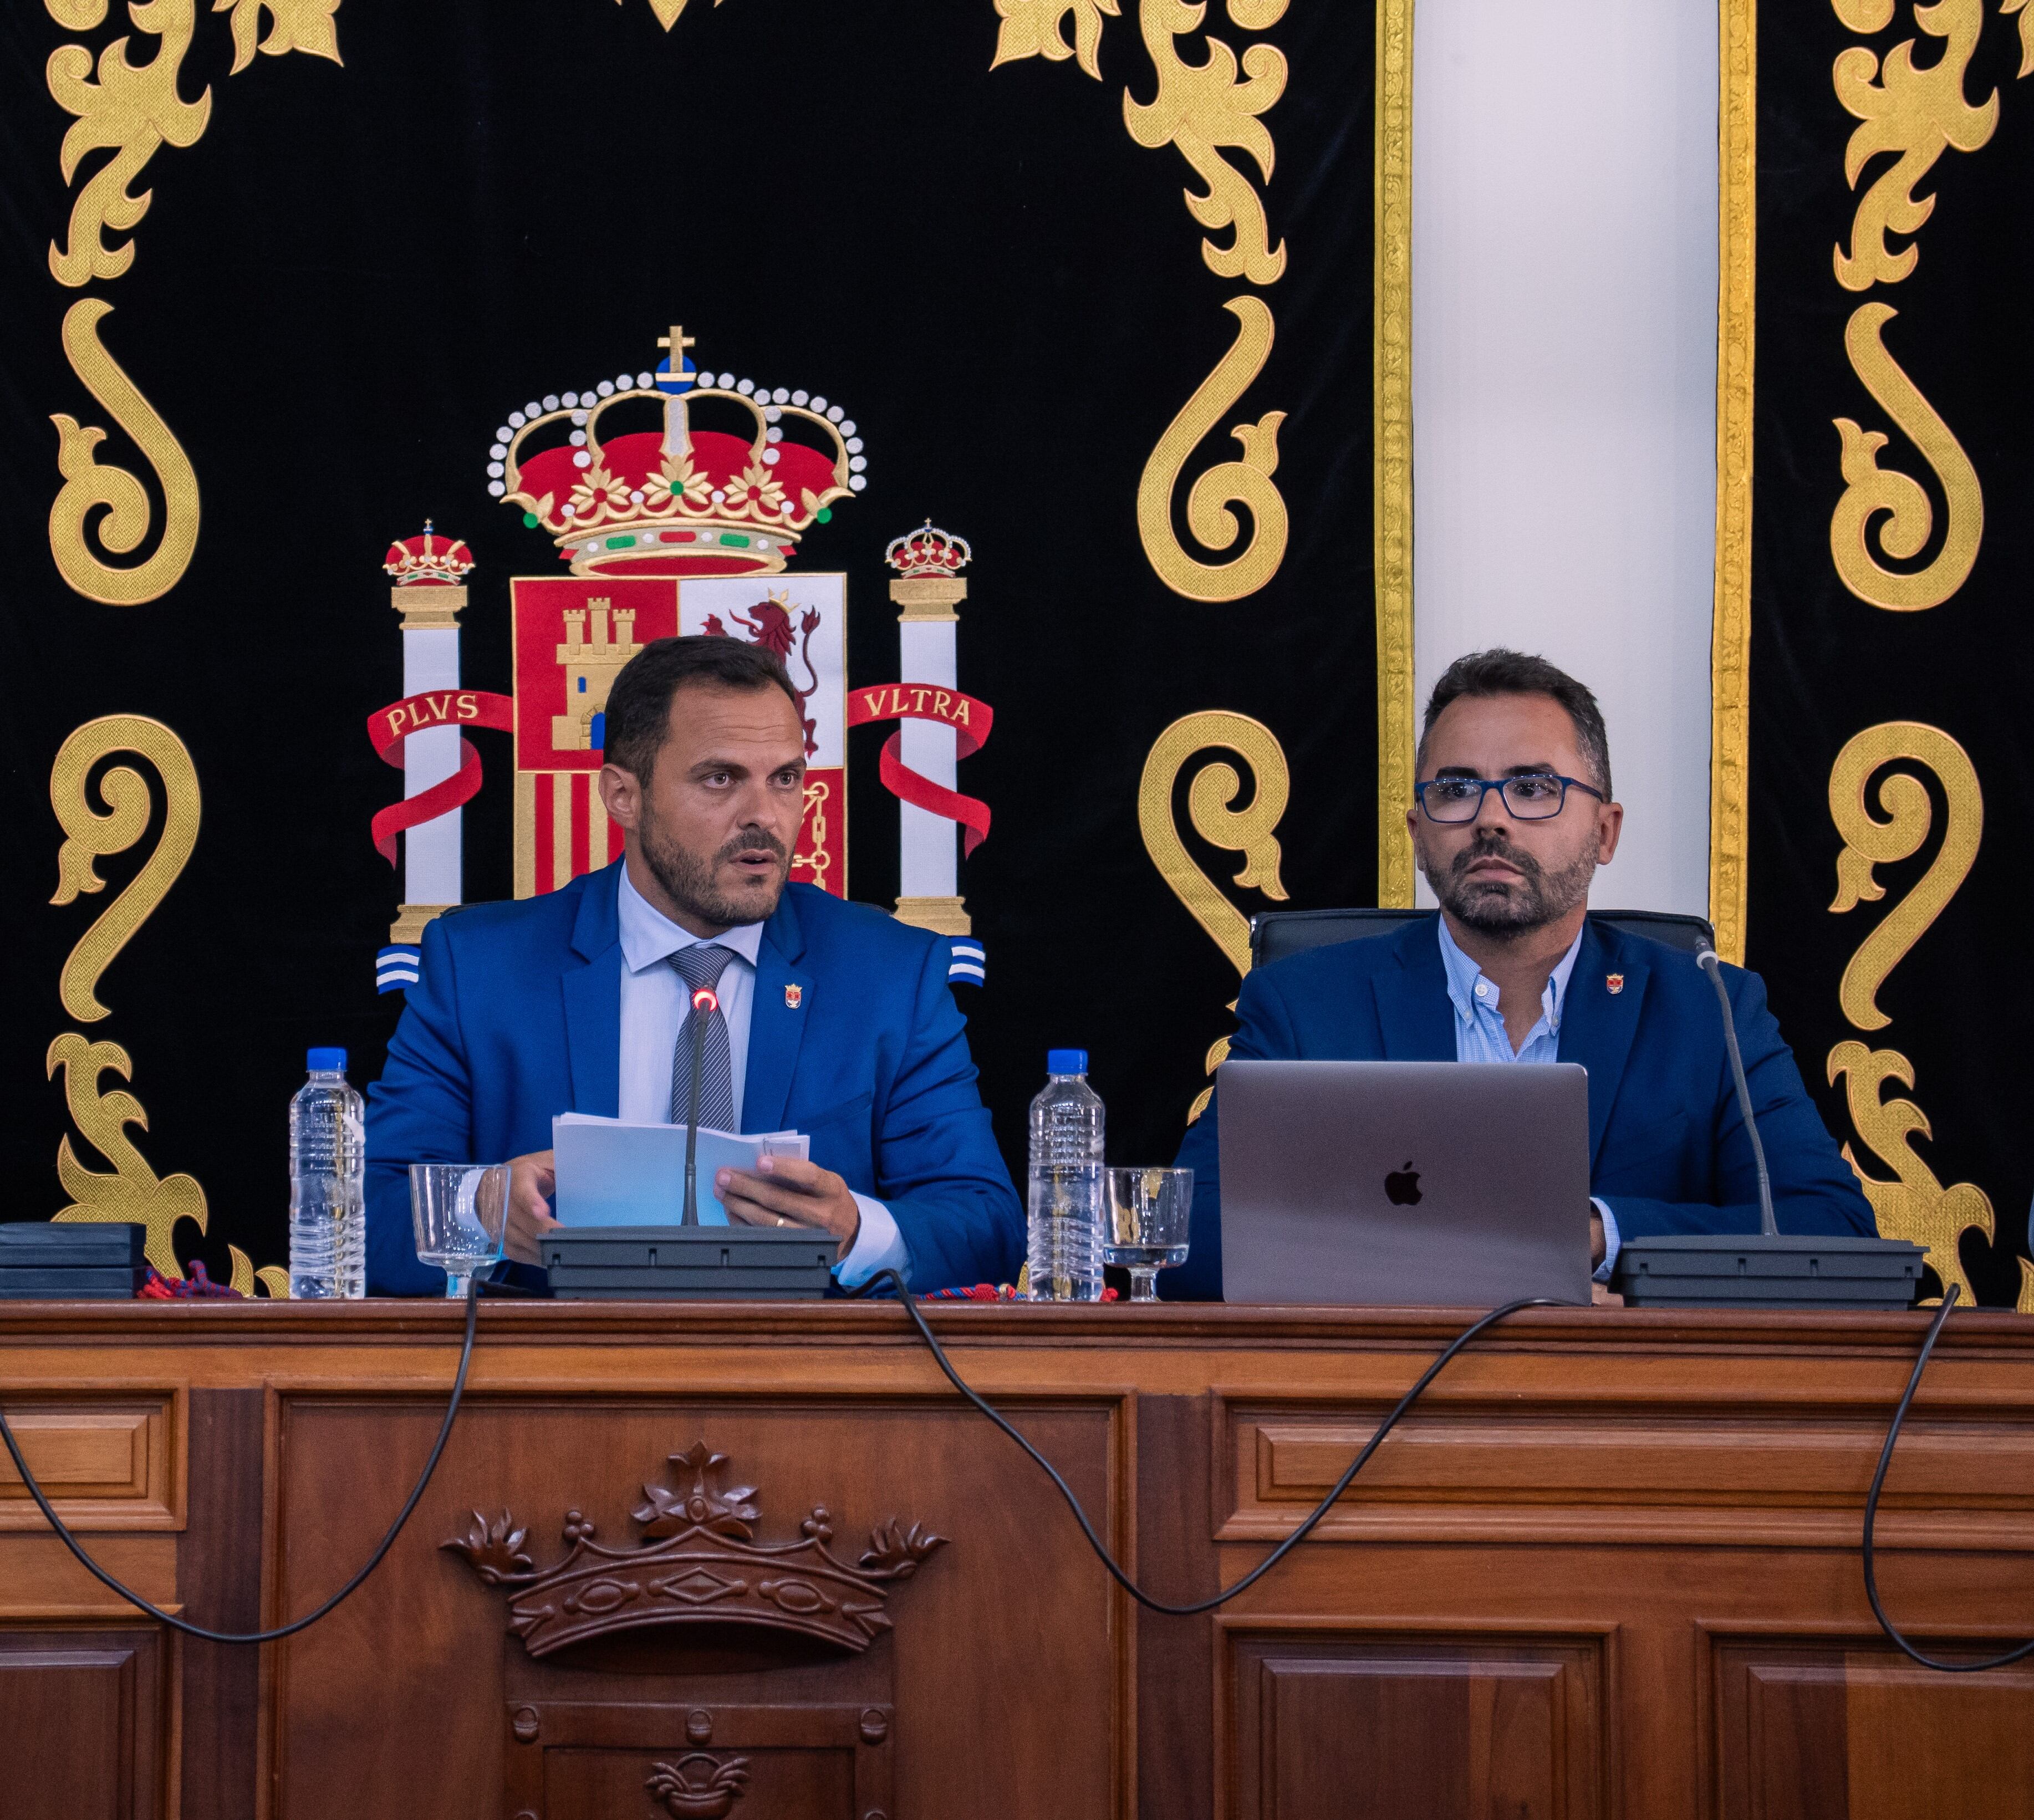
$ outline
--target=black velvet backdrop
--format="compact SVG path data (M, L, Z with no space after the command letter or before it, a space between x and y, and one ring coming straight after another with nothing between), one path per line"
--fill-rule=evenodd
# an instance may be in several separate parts
M2034 1111L2034 982L2021 959L2030 884L2026 820L2034 793L2028 704L2034 684L2034 349L2026 333L2027 299L2034 291L2034 79L2022 80L2017 23L1988 7L1962 90L1973 107L1997 91L2000 118L1989 143L1972 152L1946 150L1915 190L1937 201L1916 234L1889 237L1890 248L1920 247L1912 276L1853 293L1833 276L1832 247L1850 243L1857 200L1891 163L1890 152L1873 157L1853 192L1844 182L1844 151L1858 122L1838 103L1831 73L1841 51L1860 44L1880 56L1910 39L1917 68L1937 62L1943 40L1920 32L1908 0L1876 35L1848 32L1826 0L1761 6L1758 37L1757 305L1748 949L1833 1131L1851 1141L1871 1176L1893 1180L1893 1161L1858 1147L1842 1085L1825 1086L1826 1056L1846 1039L1901 1053L1914 1067L1914 1088L1888 1083L1885 1098L1911 1098L1933 1126L1912 1147L1942 1185L1973 1183L1991 1199L1997 1243L1966 1232L1961 1257L1980 1300L2010 1304L2019 1293L2034 1165L2028 1132ZM1946 809L1939 780L1912 764L1894 767L1923 780L1935 810L1930 836L1912 859L1876 868L1884 899L1833 914L1841 840L1829 809L1830 770L1844 743L1867 727L1901 720L1940 728L1968 752L1984 794L1983 840L1968 879L1878 994L1890 1024L1875 1032L1852 1028L1837 1002L1842 971L1867 935L1911 892L1940 850ZM1844 489L1836 417L1891 435L1879 464L1920 480L1935 511L1930 542L1902 571L1924 568L1946 537L1943 492L1927 463L1870 396L1845 356L1844 325L1856 308L1875 299L1897 309L1883 342L1968 454L1983 489L1983 538L1968 580L1944 603L1922 611L1888 612L1856 598L1839 580L1830 551L1830 518Z
M509 577L561 571L549 539L485 492L491 432L520 401L656 363L655 337L681 320L703 364L814 388L846 405L866 439L871 486L807 537L794 568L849 572L851 683L894 678L898 650L883 546L929 515L975 547L959 644L961 686L996 708L994 739L960 774L996 820L961 884L990 958L988 989L961 997L1000 1137L1015 1159L1049 1044L1087 1044L1118 1161L1169 1159L1237 979L1153 869L1137 829L1137 782L1153 739L1180 714L1225 707L1263 719L1284 743L1293 794L1278 831L1293 905L1374 901L1375 719L1372 564L1372 15L1368 6L1304 8L1265 35L1290 58L1290 87L1268 116L1278 168L1262 193L1290 268L1264 292L1278 324L1270 366L1188 467L1233 457L1226 423L1285 409L1277 481L1292 513L1292 545L1267 588L1225 606L1183 600L1155 579L1135 530L1136 483L1152 445L1234 339L1224 301L1252 288L1206 268L1180 154L1131 142L1121 96L1154 88L1133 17L1107 21L1098 84L1068 62L992 63L999 23L990 0L697 0L667 36L644 1L345 0L335 21L344 65L296 52L231 73L228 21L201 6L179 92L212 92L211 123L194 146L159 149L133 188L153 191L128 274L74 291L48 272L70 205L44 65L60 42L100 48L131 28L122 15L75 34L24 0L0 13L0 536L6 844L0 1153L10 1218L43 1217L63 1204L54 1161L69 1120L44 1052L66 1030L125 1046L148 1128L132 1134L156 1173L195 1175L210 1199L209 1233L182 1228L179 1250L224 1277L230 1240L265 1265L284 1255L286 1109L309 1044L347 1044L357 1083L373 1078L400 1000L375 996L371 971L400 894L367 830L401 782L369 749L363 718L401 693L400 639L380 559L426 517L469 542L480 566L463 624L465 681L508 689ZM111 303L101 336L190 455L204 499L196 557L165 599L115 609L73 593L53 568L46 520L59 482L52 411L111 426L64 359L58 325L81 295ZM48 801L51 761L73 727L113 712L156 716L185 741L202 782L203 824L189 868L100 983L108 1018L81 1026L56 996L64 956L155 842L99 863L109 891L53 908L59 832ZM887 906L896 892L895 808L875 776L881 727L853 735L850 895ZM467 897L509 896L511 753L503 735L478 734L488 782L466 814ZM1239 861L1188 836L1202 867L1225 884ZM100 457L148 473L116 429ZM1946 1056L1931 1103L1948 1111Z

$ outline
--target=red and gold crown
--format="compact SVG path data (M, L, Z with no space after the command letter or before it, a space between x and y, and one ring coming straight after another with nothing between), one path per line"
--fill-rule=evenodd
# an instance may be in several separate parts
M549 396L510 413L490 452L490 493L524 508L526 524L550 531L574 574L698 575L775 572L782 569L806 528L831 519L831 502L865 487L865 462L854 422L822 396L697 370L685 351L692 340L675 325L659 343L670 351L655 370L602 380L586 391Z
M971 561L971 549L965 539L935 527L929 518L922 528L895 538L886 549L885 561L906 578L955 575Z
M391 544L385 560L385 569L399 586L460 586L476 565L464 542L435 533L432 521L428 519L422 534Z

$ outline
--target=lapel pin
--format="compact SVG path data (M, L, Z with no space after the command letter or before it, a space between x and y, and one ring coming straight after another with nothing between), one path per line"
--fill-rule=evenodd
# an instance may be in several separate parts
M1608 992L1613 996L1622 993L1625 983L1625 976L1621 973L1610 973L1606 975L1605 983Z
M787 1009L796 1010L801 1007L803 993L801 985L796 984L787 984L784 989L784 1002Z

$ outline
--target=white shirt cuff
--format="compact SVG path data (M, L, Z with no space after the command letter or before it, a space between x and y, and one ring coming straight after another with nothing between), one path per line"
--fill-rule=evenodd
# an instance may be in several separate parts
M1601 1216L1604 1232L1605 1254L1603 1263L1595 1269L1593 1281L1608 1284L1612 1279L1620 1249L1621 1240L1616 1217L1608 1205L1600 1198L1592 1197L1592 1205Z
M856 1240L846 1256L834 1266L834 1275L843 1288L858 1288L884 1269L893 1269L909 1283L909 1255L895 1221L886 1206L872 1197L855 1191L853 1195L861 1215Z

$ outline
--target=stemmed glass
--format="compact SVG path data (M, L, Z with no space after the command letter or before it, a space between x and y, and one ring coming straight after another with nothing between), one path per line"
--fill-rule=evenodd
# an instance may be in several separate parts
M1130 1270L1132 1303L1155 1303L1157 1270L1183 1264L1188 1255L1194 1173L1191 1169L1111 1168L1106 1171L1103 1250L1104 1262Z
M412 1164L409 1171L416 1255L421 1262L443 1268L448 1273L447 1297L463 1299L474 1271L502 1257L510 1176L507 1165Z

